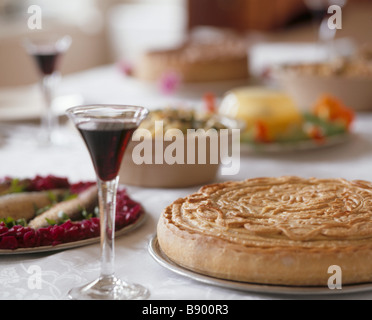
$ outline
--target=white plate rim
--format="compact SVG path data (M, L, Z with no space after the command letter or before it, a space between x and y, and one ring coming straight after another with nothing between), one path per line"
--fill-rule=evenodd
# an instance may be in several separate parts
M60 244L55 246L44 246L32 248L21 248L13 250L1 249L0 252L0 256L6 256L26 254L45 253L60 251L68 249L76 248L100 242L100 237L95 237L93 238L87 239L73 242L65 243ZM115 236L116 238L128 233L139 227L144 223L146 216L145 212L143 211L138 219L133 223L115 232Z
M345 143L356 137L356 133L345 133L327 137L325 144L318 144L311 139L307 140L303 140L295 142L291 142L260 144L255 145L245 142L241 142L241 151L247 153L252 153L252 152L265 154L286 152L305 151L321 150L327 148L334 147Z
M148 251L155 261L165 268L177 274L205 284L221 287L223 288L246 292L266 294L293 295L310 296L319 295L323 296L348 294L372 291L372 283L343 286L342 290L332 290L327 287L302 287L282 286L274 285L256 284L220 279L198 273L187 269L170 260L161 249L158 242L156 233L151 239L148 246Z

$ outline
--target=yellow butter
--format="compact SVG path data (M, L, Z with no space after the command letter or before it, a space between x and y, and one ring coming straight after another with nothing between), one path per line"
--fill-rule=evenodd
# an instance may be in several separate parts
M271 89L261 88L242 87L233 90L226 94L220 105L220 112L221 114L242 120L246 122L246 133L252 133L258 121L267 126L269 137L273 140L284 137L293 132L298 128L302 126L303 118L291 97L280 91Z

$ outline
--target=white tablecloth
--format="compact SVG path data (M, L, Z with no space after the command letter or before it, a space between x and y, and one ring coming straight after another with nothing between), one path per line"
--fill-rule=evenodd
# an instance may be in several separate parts
M137 230L116 240L116 275L125 280L142 284L151 290L151 299L169 300L174 299L220 300L241 299L279 299L296 298L296 296L261 294L237 291L203 284L176 274L162 267L149 255L147 247L150 240L156 232L156 225L162 210L176 199L197 191L198 187L186 189L175 189L169 190L128 187L129 195L142 203L147 213L147 219L144 225ZM99 243L60 252L12 256L0 256L0 299L65 299L70 288L81 285L99 276ZM241 169L238 175L233 177L220 177L219 180L230 179L243 179L264 176L298 175L305 177L342 177L348 179L361 179L372 180L372 115L359 115L354 130L356 134L352 141L340 146L317 151L275 154L271 155L241 154ZM7 132L13 135L4 139L0 149L0 176L29 177L52 174L67 177L73 182L84 180L94 180L95 176L85 146L74 130L67 128L66 133L71 142L66 146L40 148L34 142L34 137L35 128L29 128L19 124L0 124L1 132ZM82 94L87 103L142 103L150 102L155 105L176 97L162 97L153 92L146 91L145 87L129 89L131 84L111 67L94 70L66 78L60 92ZM35 267L41 269L42 288L34 288L29 281ZM337 296L337 298L372 298L372 292ZM336 296L325 296L331 298Z

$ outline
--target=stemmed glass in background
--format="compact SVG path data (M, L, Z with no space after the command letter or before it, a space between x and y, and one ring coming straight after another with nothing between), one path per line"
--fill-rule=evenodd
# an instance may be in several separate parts
M41 120L41 133L39 139L42 145L48 145L59 142L56 136L56 131L58 123L56 116L53 110L53 102L55 90L60 78L59 66L62 55L68 50L71 44L71 38L68 36L45 36L47 37L33 38L34 39L29 38L24 41L24 45L29 55L33 57L35 61L39 71L41 79L41 85L46 105L46 109Z
M85 286L70 290L70 299L106 299L115 300L146 299L149 295L148 290L139 285L128 284L116 278L114 272L114 247L116 199L119 178L118 174L124 153L133 133L147 115L148 111L142 107L126 106L98 105L94 106L84 106L68 109L67 113L83 137L91 157L96 172L99 191L99 200L101 232L101 275L97 280Z
M319 26L318 33L318 37L321 42L328 43L334 40L336 34L336 30L331 30L328 26L328 10L329 6L333 5L337 5L341 7L345 6L348 0L304 0L306 5L313 15L313 19L317 26Z
M306 5L312 13L314 22L317 26L318 30L318 41L325 47L327 54L328 60L333 61L337 56L337 52L335 51L334 42L336 36L337 30L335 29L330 29L328 25L328 10L329 6L333 5L337 5L343 8L346 4L348 0L304 0Z

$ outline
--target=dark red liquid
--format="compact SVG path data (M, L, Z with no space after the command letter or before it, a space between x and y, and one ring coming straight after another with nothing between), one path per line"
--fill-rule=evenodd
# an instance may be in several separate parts
M116 178L119 171L124 153L129 142L134 132L137 128L135 124L129 123L109 123L111 122L104 123L87 122L78 125L78 129L84 139L89 151L97 174L100 179L104 181L110 181Z
M33 55L36 61L40 71L45 75L49 75L53 74L54 71L56 71L60 55L61 54L57 52L55 53L36 53Z
M324 20L323 19L327 17L328 13L328 7L321 7L319 8L315 8L311 9L313 15L316 20L320 22Z

